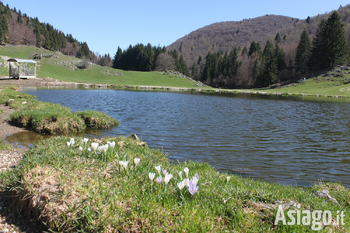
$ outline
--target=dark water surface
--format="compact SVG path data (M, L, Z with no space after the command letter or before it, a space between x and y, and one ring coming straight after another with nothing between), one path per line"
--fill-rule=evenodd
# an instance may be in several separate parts
M330 102L319 98L311 99L254 95L212 95L182 93L103 90L29 89L24 92L37 96L38 100L62 104L70 108L74 111L89 110L95 110L102 111L112 116L120 121L120 127L88 134L87 136L114 136L136 134L151 147L163 149L169 155L170 159L182 161L189 160L204 162L208 163L217 169L229 170L236 173L264 180L286 184L306 186L313 182L321 180L341 182L350 187L350 103L334 99Z

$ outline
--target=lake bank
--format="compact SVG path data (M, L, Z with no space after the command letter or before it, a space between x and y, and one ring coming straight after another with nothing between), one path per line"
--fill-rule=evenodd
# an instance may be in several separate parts
M106 89L129 90L163 91L185 92L200 93L216 93L239 94L256 94L261 95L284 96L318 97L335 98L342 98L346 99L350 97L347 93L349 88L344 87L340 89L345 94L335 94L321 93L325 91L322 91L313 93L301 92L291 92L285 91L283 87L279 87L278 89L272 88L260 88L263 90L253 89L230 89L208 88L195 87L191 88L185 87L152 86L138 85L123 85L105 84L91 83L71 82L67 82L56 79L45 78L27 79L22 79L18 80L14 79L9 79L5 76L0 76L0 85L15 85L21 87L39 87L62 88L67 88ZM287 89L291 86L286 85Z

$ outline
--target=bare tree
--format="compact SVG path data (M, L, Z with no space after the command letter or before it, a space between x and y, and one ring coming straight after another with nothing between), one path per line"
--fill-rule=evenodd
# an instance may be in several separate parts
M155 65L155 70L158 71L175 70L175 61L173 57L167 53L163 53L159 54L156 60Z

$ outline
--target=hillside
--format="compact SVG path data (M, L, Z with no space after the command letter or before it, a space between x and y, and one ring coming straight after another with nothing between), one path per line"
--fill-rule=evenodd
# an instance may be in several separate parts
M180 87L195 88L197 85L201 87L201 83L192 80L175 73L149 72L125 71L108 67L104 67L96 64L91 63L87 69L79 69L83 60L74 57L65 55L59 52L54 52L43 49L39 49L33 46L8 46L6 47L0 47L0 75L7 76L8 78L8 65L7 58L12 57L26 59L30 59L33 55L38 53L43 54L51 54L54 56L45 59L37 60L37 76L41 78L50 78L68 82L94 83L99 84L109 84L125 86L128 85L162 86L173 87Z
M329 15L324 14L312 17L308 21L284 16L274 15L267 15L251 19L240 21L221 22L212 24L196 30L185 36L179 39L175 42L167 47L167 50L177 50L179 54L183 56L188 66L192 66L192 64L197 62L199 56L205 57L209 52L214 53L214 52L231 50L235 47L239 47L243 49L245 45L249 49L250 44L254 41L259 42L263 48L267 39L274 40L278 32L282 39L280 46L284 49L286 56L286 61L295 56L295 49L298 43L301 34L305 27L311 38L314 36L318 25L321 20ZM349 26L350 18L350 5L338 9L338 12L341 16L349 38L350 30Z

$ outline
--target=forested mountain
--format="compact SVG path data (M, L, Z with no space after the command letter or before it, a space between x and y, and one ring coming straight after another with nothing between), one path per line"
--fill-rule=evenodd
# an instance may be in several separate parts
M102 56L98 54L97 55L91 52L86 42L80 42L70 34L65 34L48 23L41 23L37 17L32 18L25 13L22 13L21 10L17 10L16 7L10 8L8 4L5 6L0 0L0 44L13 45L30 45L44 48L53 51L58 51L66 55L75 56L81 58L86 58L93 62L103 65L111 65L112 61L109 55Z
M296 54L299 41L303 32L307 33L311 44L319 29L319 25L321 21L326 21L333 12L324 14L301 20L284 16L268 15L252 19L247 19L237 22L237 21L216 23L199 29L179 39L166 48L169 50L176 50L180 56L183 56L186 63L192 70L192 77L205 82L209 85L219 87L242 87L263 86L271 84L277 81L281 81L299 78L301 74L307 75L307 73L315 72L315 67L308 64L308 69L301 72L300 67L296 69L294 62L301 62L296 60ZM345 39L348 45L350 39L350 4L337 10ZM262 75L262 73L267 61L271 61L270 71L264 70L274 75ZM227 67L230 62L234 62L229 66L234 67L235 73L231 72L231 76L227 76ZM228 54L233 54L233 50L235 55L235 59L229 58ZM320 56L324 56L323 52Z
M272 42L278 33L283 42L280 46L285 50L286 60L295 56L295 50L303 30L306 29L311 38L315 35L319 22L323 19L328 17L328 13L324 13L313 17L311 16L306 19L298 19L285 16L273 15L267 15L251 19L244 19L241 21L234 21L214 23L194 31L187 35L179 39L167 47L168 50L175 50L184 57L186 64L190 67L195 61L196 63L200 55L203 59L209 52L216 53L219 51L230 51L236 47L242 50L246 45L247 49L253 41L259 42L263 47L269 38ZM337 10L341 17L346 29L348 40L350 36L350 5L341 7Z

